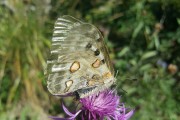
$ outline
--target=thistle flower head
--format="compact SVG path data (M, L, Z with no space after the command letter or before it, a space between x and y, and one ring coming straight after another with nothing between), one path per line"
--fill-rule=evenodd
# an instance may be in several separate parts
M115 92L110 90L105 90L107 91L100 92L99 94L95 95L96 94L83 98L80 99L80 104L81 102L82 106L79 111L78 111L74 114L70 113L64 105L63 108L64 110L70 117L66 119L63 118L51 117L55 120L72 120L76 119L81 120L102 120L105 118L109 120L126 120L130 118L133 114L134 110L132 110L128 112L126 112L127 110L122 102L121 104L120 102L120 98Z

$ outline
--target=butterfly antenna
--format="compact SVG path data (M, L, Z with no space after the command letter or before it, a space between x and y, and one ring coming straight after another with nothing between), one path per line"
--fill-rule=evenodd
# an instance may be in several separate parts
M118 75L119 71L117 69L115 76L114 75L115 81ZM111 89L115 89L113 88L117 89L117 85L113 84L111 87Z
M120 88L124 91L123 92L127 93L127 91L122 88Z

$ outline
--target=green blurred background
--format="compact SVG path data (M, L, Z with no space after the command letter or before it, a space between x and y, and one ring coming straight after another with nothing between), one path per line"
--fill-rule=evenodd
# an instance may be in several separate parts
M54 23L59 15L71 15L82 20L93 24L99 28L103 34L110 52L110 56L114 65L116 71L119 71L117 78L117 87L119 95L121 95L121 101L125 102L127 107L134 108L136 110L132 120L176 120L180 119L180 73L178 67L180 67L180 0L91 0L1 0L0 3L0 120L46 120L51 115L58 116L63 116L64 112L60 106L62 100L53 96L47 91L46 82L43 71L50 46ZM74 100L71 98L67 98L63 101L70 110L74 110Z

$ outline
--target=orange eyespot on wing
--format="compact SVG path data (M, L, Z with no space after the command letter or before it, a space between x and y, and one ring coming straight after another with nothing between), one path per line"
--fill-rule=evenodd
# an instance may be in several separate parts
M112 74L110 72L106 72L108 73L103 74L103 78L110 79L108 78L112 77Z
M90 80L87 82L88 86L94 86L95 82L96 81Z
M95 68L98 68L100 66L101 62L99 59L95 59L97 60L91 65Z
M65 82L66 87L64 91L64 92L68 92L68 91L72 85L73 84L73 80L68 80L70 81Z
M70 68L70 72L72 73L75 72L80 69L80 63L77 61L73 62L73 63Z

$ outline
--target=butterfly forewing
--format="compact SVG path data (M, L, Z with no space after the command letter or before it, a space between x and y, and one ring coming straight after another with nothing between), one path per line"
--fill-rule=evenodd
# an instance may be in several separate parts
M97 28L90 24L85 23L78 20L70 16L66 16L59 17L54 26L54 31L52 40L52 44L49 57L47 63L47 76L48 74L47 85L48 89L52 94L57 95L64 95L69 94L74 92L78 92L81 98L90 94L94 91L100 91L112 84L114 82L113 71L107 50L104 43L103 38L101 34Z

